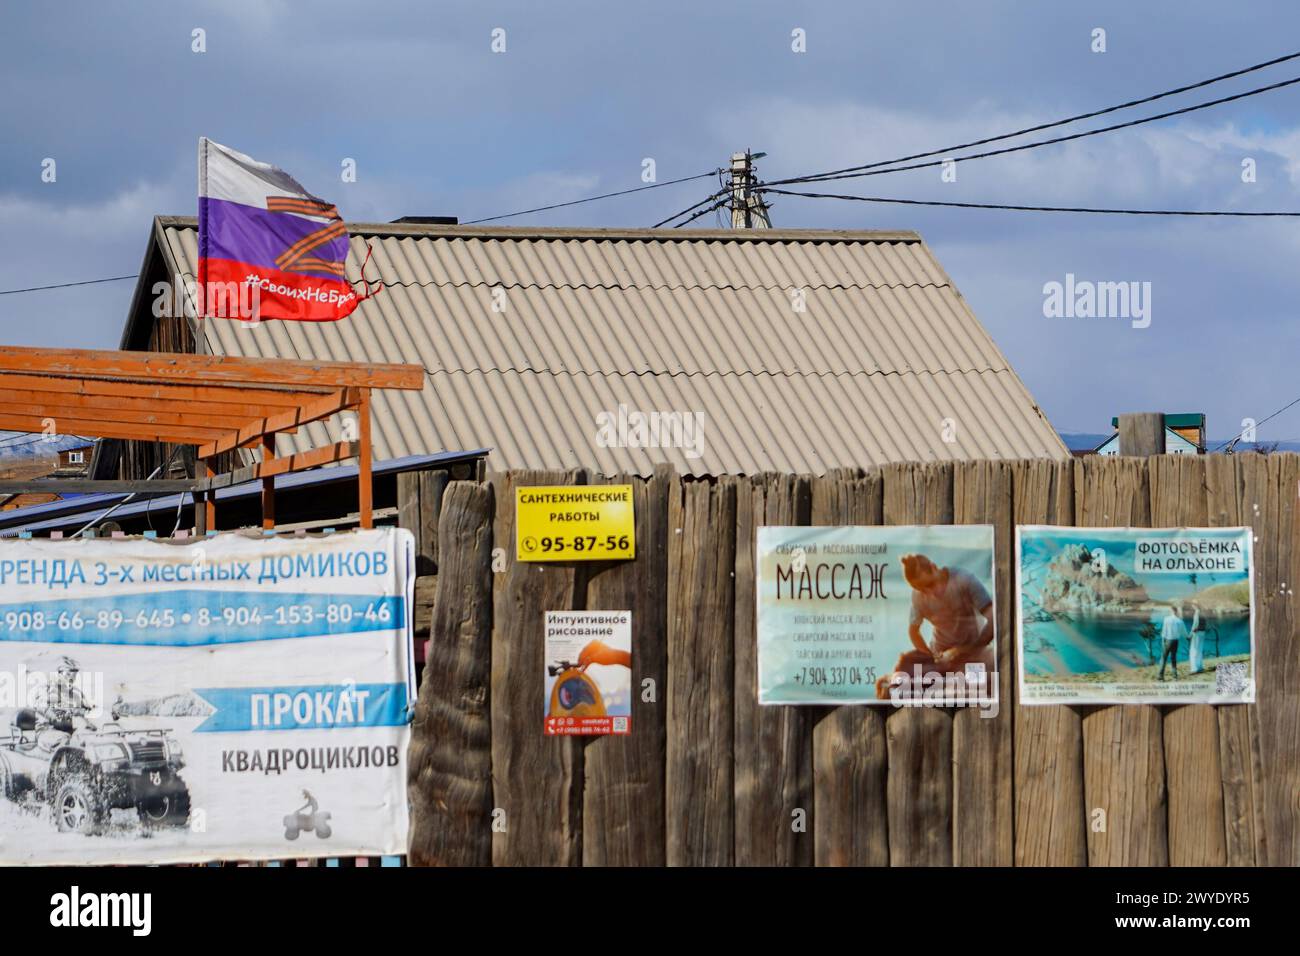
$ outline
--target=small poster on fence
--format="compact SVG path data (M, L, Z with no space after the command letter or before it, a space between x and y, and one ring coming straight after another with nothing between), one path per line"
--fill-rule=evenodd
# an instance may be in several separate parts
M631 611L547 611L545 623L545 709L544 727L546 735L586 735L627 734L631 732Z
M1024 526L1017 528L1020 673L1020 701L1024 704L1104 704L1249 703L1255 701L1252 532L1249 528L1164 529Z
M758 690L760 704L820 704L877 703L901 706L996 706L996 619L994 611L993 527L971 526L929 526L759 527L756 558L757 580Z

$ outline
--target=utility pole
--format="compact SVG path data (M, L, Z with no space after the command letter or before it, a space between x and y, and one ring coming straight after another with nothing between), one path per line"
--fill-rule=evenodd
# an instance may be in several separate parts
M752 153L748 151L741 153L734 153L731 158L730 205L733 228L772 228L767 206L760 194L754 191L758 181L753 161L766 156L766 152Z

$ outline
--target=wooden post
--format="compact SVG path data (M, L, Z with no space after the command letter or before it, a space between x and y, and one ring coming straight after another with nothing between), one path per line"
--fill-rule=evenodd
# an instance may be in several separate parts
M262 525L264 530L274 530L276 522L275 515L274 488L275 480L273 475L263 475L262 480L261 500L262 510ZM275 446L275 434L267 434L262 437L262 443L263 453L262 462L265 466L276 457Z
M585 572L578 573L575 562L535 563L516 561L516 486L586 484L586 473L522 470L492 476L495 511L493 546L505 549L507 570L493 576L493 608L490 699L492 804L501 827L492 829L492 861L494 866L578 866L582 860L584 768L583 742L575 737L544 735L544 703L545 613L585 608ZM452 597L445 589L435 602L435 609L454 616L462 596Z
M360 396L356 411L358 422L358 440L359 444L358 461L359 524L362 529L373 528L371 427L370 414L370 389L361 389Z
M411 865L490 866L492 862L493 802L490 686L491 682L494 578L492 566L494 502L492 486L470 482L453 482L446 489L446 513L438 529L446 559L436 580L443 597L434 602L431 646L412 727L408 783L412 819L409 858Z
M757 602L755 556L757 529L763 526L809 524L812 490L807 477L766 473L744 479L737 490L734 592L734 810L735 866L810 866L815 862L813 830L815 823L813 784L813 724L818 711L812 708L761 706L758 702L758 670L756 624ZM803 827L793 825L802 818Z
M1088 854L1090 866L1165 866L1169 865L1163 725L1160 709L1152 705L1112 705L1089 708L1082 719L1083 737L1085 808L1089 815ZM1151 527L1151 517L1147 460L1095 456L1075 460L1075 517L1079 527ZM1094 829L1094 821L1104 821L1106 827ZM1096 817L1096 810L1103 810L1104 818Z
M1165 416L1161 413L1129 413L1119 415L1119 454L1126 456L1147 456L1166 453L1165 438Z
M703 481L677 482L672 487L669 506L667 739L666 744L666 822L667 858L669 866L728 866L734 862L734 657L735 567L738 478L721 475L714 484Z
M1014 824L1014 757L1012 748L1015 694L1015 635L1010 608L1014 601L1011 558L1015 548L1012 533L1013 492L1011 468L1001 461L954 462L953 519L958 524L988 524L993 526L995 573L996 657L994 673L988 676L998 697L997 710L964 707L953 713L953 863L957 866L1010 866L1013 862Z
M215 499L216 493L215 489L210 489L204 492L204 531L216 531ZM205 477L210 478L215 476L211 459L203 459Z
M886 722L887 750L887 781L886 794L890 866L951 866L953 862L953 713L949 708L903 707L888 715ZM883 518L887 525L926 524L952 524L953 464L945 463L891 463L883 468Z
M889 861L886 791L887 775L886 708L875 706L841 706L824 710L813 731L815 863L820 866L886 866ZM883 484L879 469L863 476L842 468L812 482L811 520L814 525L882 525Z
M630 610L632 614L632 734L596 737L587 742L584 754L584 777L582 854L584 866L663 866L666 861L665 835L667 646L668 502L679 485L670 465L659 465L649 481L625 474L611 483L633 485L636 532L636 560L590 564L585 606L589 610Z
M1083 709L1077 706L1020 706L1017 699L1014 709L1014 814L1015 832L1014 863L1018 866L1086 866L1088 862L1087 835L1089 820L1085 806L1083 739ZM1013 523L1075 525L1074 463L1027 459L1013 464ZM1008 629L1007 640L1016 641L1015 627ZM1009 591L1007 601L1015 602L1015 595Z
M1168 854L1170 866L1225 866L1228 862L1225 821L1224 780L1221 766L1218 721L1215 707L1203 704L1163 707L1163 736L1167 801ZM1205 466L1210 456L1176 454L1154 458L1148 463L1152 524L1158 527L1205 527L1209 522Z

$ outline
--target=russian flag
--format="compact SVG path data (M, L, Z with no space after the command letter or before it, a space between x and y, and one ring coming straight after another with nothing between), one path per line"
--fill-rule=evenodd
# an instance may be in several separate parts
M349 248L349 235L336 207L312 195L284 171L203 137L198 146L199 188L199 263L200 315L248 320L337 321L353 312L362 298L345 278L344 266Z

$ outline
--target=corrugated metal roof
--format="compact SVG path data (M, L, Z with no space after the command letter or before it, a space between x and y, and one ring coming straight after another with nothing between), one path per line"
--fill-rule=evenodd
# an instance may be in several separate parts
M207 340L212 352L237 356L422 363L430 375L424 392L377 393L373 422L378 459L463 447L491 447L493 469L594 467L605 474L652 472L655 462L669 461L685 473L821 472L842 465L868 466L889 461L975 458L1068 457L1064 444L917 234L796 230L729 231L532 229L396 224L353 224L349 276L358 281L368 242L373 248L369 277L380 276L389 287L338 324L208 321ZM598 416L622 405L632 412L701 414L703 449L604 447ZM169 270L193 280L198 237L194 219L159 219L156 230ZM299 448L326 441L326 426L312 425L294 439Z

